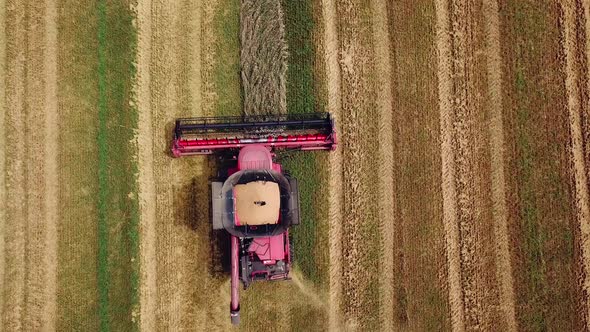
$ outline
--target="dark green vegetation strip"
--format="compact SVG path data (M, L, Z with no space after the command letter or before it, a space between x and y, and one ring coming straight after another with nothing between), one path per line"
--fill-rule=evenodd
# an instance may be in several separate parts
M96 147L98 93L96 85L96 76L98 64L96 39L97 33L97 13L94 0L60 0L58 4L58 59L59 155L60 172L59 197L58 250L57 331L96 331L99 327L98 315L97 270L97 201L96 194L98 190L97 145Z
M419 331L450 330L447 283L445 279L446 267L441 187L441 172L440 128L436 54L436 21L434 0L402 0L388 3L389 32L392 48L393 104L393 139L395 204L394 255L394 314L392 326L397 330L415 330Z
M137 322L132 319L133 310L138 304L138 291L139 269L137 256L138 250L138 226L139 222L136 175L138 171L136 162L132 156L136 155L136 146L133 142L134 131L137 127L137 111L134 106L130 106L133 98L132 85L136 71L134 63L136 48L136 32L132 22L133 18L128 1L113 1L99 0L97 5L98 13L98 131L97 139L98 147L98 263L99 317L101 330L129 331L138 329Z
M507 31L503 33L511 42L506 60L509 64L510 88L513 92L512 105L508 115L507 135L512 143L512 157L509 174L514 174L509 201L516 202L515 210L511 211L514 247L517 312L519 325L531 330L576 330L580 326L575 317L576 289L573 225L574 218L571 206L571 185L568 173L567 144L569 137L567 113L562 110L566 102L563 85L563 74L559 60L559 11L557 4L551 3L540 5L536 2L507 2L501 11Z
M217 39L215 47L215 66L213 70L213 76L214 90L217 95L217 100L215 110L216 116L234 116L242 114L242 100L240 82L240 43L239 39L240 25L239 16L240 0L219 0L216 17L213 21Z
M328 249L327 198L325 188L327 184L327 159L326 152L299 152L286 155L281 161L285 169L289 171L295 178L299 179L299 185L301 205L301 225L292 228L295 264L302 272L306 278L318 285L327 285L328 273ZM294 1L282 0L289 53L287 80L287 113L304 113L323 112L325 107L317 101L322 99L316 92L324 90L320 88L322 82L314 74L314 62L315 58L313 32L318 25L314 20L314 4L310 1Z

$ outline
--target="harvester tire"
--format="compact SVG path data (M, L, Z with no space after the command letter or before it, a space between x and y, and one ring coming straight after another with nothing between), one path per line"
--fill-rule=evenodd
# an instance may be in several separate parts
M240 316L239 311L235 312L231 312L230 318L231 316L231 321L232 325L239 325L240 321Z
M211 182L211 188L212 198L211 196L212 204L211 214L212 222L212 226L213 230L219 230L223 229L223 222L222 218L223 214L223 202L221 196L221 191L223 186L223 182Z

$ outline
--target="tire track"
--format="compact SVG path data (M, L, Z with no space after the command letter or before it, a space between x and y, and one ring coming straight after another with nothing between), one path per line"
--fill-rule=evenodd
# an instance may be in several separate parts
M24 294L25 290L25 227L27 218L26 211L26 191L25 186L26 180L25 163L26 155L23 149L25 135L25 83L23 79L26 75L25 64L25 51L26 39L24 26L25 22L25 11L24 4L19 1L8 1L6 8L6 36L12 36L6 43L7 68L6 77L6 101L7 105L6 120L6 153L11 157L6 160L6 201L5 250L12 254L5 257L5 272L3 284L4 299L3 320L3 327L7 330L20 330L24 328L22 324L25 302Z
M453 113L453 96L451 39L450 34L449 3L445 0L435 0L436 12L436 41L438 56L438 83L441 131L442 192L443 196L443 220L445 232L446 250L448 270L448 281L449 301L451 316L451 326L454 331L465 331L465 317L461 279L461 264L457 198L455 158L453 144L453 128L454 124Z
M26 4L27 23L26 30L27 35L26 92L25 99L27 142L27 169L26 182L27 198L27 229L25 249L26 268L25 277L25 307L24 328L28 330L50 330L55 328L57 274L56 270L57 252L56 240L57 236L57 195L58 191L57 166L58 147L57 124L57 49L56 4L48 0Z
M19 4L9 3L8 8L16 17L7 35L15 37L14 46L17 50L10 50L13 45L9 43L9 58L14 57L14 62L8 65L16 67L9 74L8 94L11 102L8 112L9 120L12 126L7 136L12 156L7 174L9 190L6 220L13 229L7 229L5 235L11 238L8 250L15 260L7 259L7 266L10 271L6 277L13 280L5 280L5 294L10 294L3 306L12 305L4 319L6 326L31 330L51 330L55 328L56 311L57 255L57 174L58 141L57 129L57 52L55 47L57 34L55 2L45 1L32 3Z
M577 29L580 28L576 19L576 4L574 0L564 0L560 2L561 8L563 27L561 43L565 54L565 69L566 73L565 86L567 94L567 107L569 115L569 124L571 136L571 152L570 156L575 186L575 203L577 211L577 220L581 235L581 247L584 276L582 283L582 288L585 293L586 317L586 328L590 330L590 303L588 298L590 294L590 249L587 244L590 240L590 197L588 191L588 181L584 151L584 137L582 133L582 126L581 113L583 109L580 87L581 86L580 61L579 46L577 40Z
M169 149L173 122L175 118L195 115L201 108L201 4L185 1L173 3L161 0L143 0L137 4L140 34L138 48L138 101L140 128L138 135L140 168L141 228L142 239L141 246L141 315L140 326L145 330L188 329L206 324L206 313L201 302L207 295L203 292L208 282L202 275L208 266L202 263L208 254L206 247L200 247L205 241L197 235L194 228L198 218L194 200L195 190L194 179L203 172L202 167L207 161L194 159L171 159Z
M176 54L175 34L177 11L178 4L159 0L153 0L152 5L152 28L151 75L150 88L153 119L152 137L160 137L154 139L154 160L156 195L156 207L157 219L156 223L157 263L157 293L156 330L180 329L183 312L182 303L182 288L180 284L180 267L179 256L181 248L177 247L179 235L175 227L176 219L174 212L174 199L173 184L179 180L176 176L171 182L169 177L173 176L173 169L167 153L169 136L163 137L157 134L163 130L171 130L169 122L173 120L173 113L177 110L176 86L178 58ZM164 183L166 176L168 181Z
M151 99L150 85L151 81L151 61L152 19L152 0L139 0L136 8L137 16L138 38L137 61L137 82L136 90L138 114L138 165L139 173L138 177L140 210L140 269L141 273L140 292L140 329L144 331L156 331L157 281L157 261L156 248L157 244L156 223L157 214L156 209L157 200L154 170L154 150Z
M500 53L499 11L497 0L483 0L483 11L485 30L487 62L488 98L491 108L491 118L489 127L491 163L492 191L496 260L496 274L500 284L500 305L509 331L517 331L515 311L514 289L510 256L504 171L504 141L502 107L502 59Z
M585 49L586 67L587 65L585 78L586 82L586 91L590 91L590 1L581 1L582 5L584 21L585 21L584 31L585 33ZM588 96L584 102L586 111L584 112L585 118L584 125L582 126L583 130L586 134L584 138L586 142L590 142L590 96ZM590 161L590 148L586 148L585 159L586 161ZM590 167L586 166L587 170L586 176L590 179Z
M339 331L341 324L341 301L342 283L341 279L342 271L342 246L341 242L342 234L342 203L343 199L342 172L342 156L341 147L328 156L330 168L329 183L329 208L328 215L330 229L329 234L329 255L330 259L329 284L329 331ZM324 20L325 62L328 98L327 109L333 116L336 122L336 133L341 133L340 123L342 106L341 95L341 77L338 59L339 54L338 49L339 42L338 38L336 5L334 0L322 0L322 12Z
M6 196L6 154L6 121L5 116L7 112L6 97L6 75L5 71L6 65L6 22L5 18L6 4L6 0L0 0L0 222L0 281L4 283L6 252L5 247L6 225L6 211L7 207ZM4 298L4 287L0 287L0 322L3 322Z
M42 1L32 3L25 3L25 24L21 28L25 30L25 65L23 109L25 113L24 136L20 141L24 140L25 166L25 195L26 201L25 242L24 255L25 271L23 329L28 330L38 330L40 326L39 316L43 300L43 263L42 265L45 225L44 221L45 214L44 197L45 187L43 182L39 183L38 179L44 179L44 145L37 142L44 142L44 131L39 129L44 127L44 105L45 101L44 88L46 78L42 77L44 57L43 51L44 39L44 16L45 12Z
M59 196L58 158L59 150L58 105L57 82L57 52L58 37L57 20L57 2L53 0L45 0L46 11L45 16L45 47L44 62L46 82L45 91L45 103L44 107L46 116L45 121L45 178L46 234L45 238L46 246L44 250L45 276L44 290L46 304L43 313L43 323L42 330L54 331L56 327L57 303L57 252L59 209L58 194Z
M371 0L373 31L373 41L375 57L375 69L377 101L380 116L379 125L379 141L381 142L378 159L379 169L379 217L381 225L381 233L383 234L382 263L380 283L380 304L381 328L388 331L393 329L394 305L394 225L396 221L394 217L393 150L392 146L393 140L393 98L392 98L390 41L387 18L387 4L385 0Z
M451 51L453 55L451 78L453 89L451 98L454 115L452 133L454 155L457 216L459 235L461 282L463 296L464 326L470 329L489 329L498 323L495 316L496 300L494 294L495 275L486 263L488 257L493 257L495 251L488 245L492 240L493 229L482 226L491 223L486 197L491 192L488 180L489 168L484 164L488 157L485 153L479 153L486 141L485 129L483 112L475 112L486 104L479 98L478 91L486 91L488 87L484 84L485 80L485 68L476 55L480 48L478 38L480 33L478 24L480 20L481 11L475 1L449 1L450 7L451 41Z

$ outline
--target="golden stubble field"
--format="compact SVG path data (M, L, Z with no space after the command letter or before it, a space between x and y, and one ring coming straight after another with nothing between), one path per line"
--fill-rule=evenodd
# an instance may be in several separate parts
M243 328L342 330L580 330L589 329L590 209L589 189L590 137L590 7L586 1L472 1L432 0L408 1L312 0L314 24L313 42L314 76L323 88L315 92L325 108L337 118L340 148L318 162L325 175L315 191L327 196L326 212L318 215L329 236L314 249L323 252L329 261L325 281L315 284L299 271L292 283L259 285L244 292ZM68 328L97 329L115 308L101 313L101 283L99 210L94 199L102 186L97 174L97 96L94 81L86 81L100 66L93 54L95 25L80 28L80 22L94 18L95 2L73 4L67 1L24 2L0 0L0 285L1 320L5 330ZM209 228L208 179L214 172L212 161L196 158L173 160L167 151L175 117L240 114L239 72L231 71L240 63L233 27L239 18L239 0L179 1L142 0L124 4L137 18L136 75L130 78L137 114L136 147L126 158L138 163L137 192L128 193L131 201L136 197L139 210L138 303L129 310L138 329L149 329L223 330L228 328L229 277L218 271L218 241ZM57 20L64 14L76 16L74 21ZM225 69L224 81L215 76Z

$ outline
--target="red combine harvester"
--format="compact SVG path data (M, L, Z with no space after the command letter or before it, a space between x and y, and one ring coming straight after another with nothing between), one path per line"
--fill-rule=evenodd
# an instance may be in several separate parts
M230 315L233 324L239 324L239 280L246 289L255 280L288 280L291 267L291 250L289 238L289 226L299 224L299 197L297 180L284 172L280 164L273 162L274 149L307 150L334 150L337 143L334 123L329 113L315 113L295 115L258 115L254 116L177 119L172 152L175 157L218 153L228 166L219 171L225 176L211 183L212 207L212 226L214 230L226 230L231 236L231 292Z

